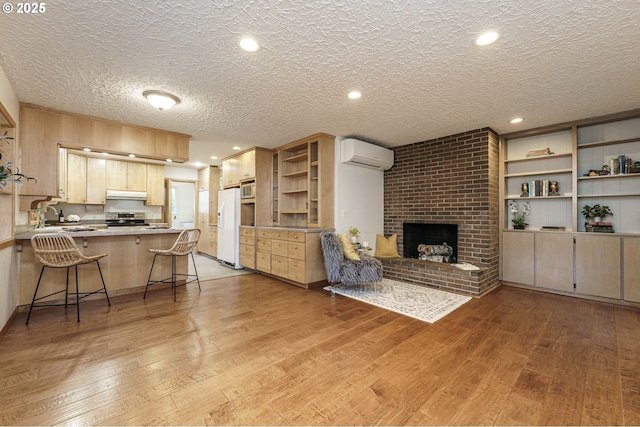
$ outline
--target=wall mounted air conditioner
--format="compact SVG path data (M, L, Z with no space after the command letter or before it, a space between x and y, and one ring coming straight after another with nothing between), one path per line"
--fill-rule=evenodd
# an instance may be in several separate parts
M147 195L146 192L136 191L130 191L110 190L106 190L106 198L112 200L146 200Z
M352 138L348 138L341 141L341 162L345 163L374 169L385 170L390 169L394 163L394 152L390 149Z

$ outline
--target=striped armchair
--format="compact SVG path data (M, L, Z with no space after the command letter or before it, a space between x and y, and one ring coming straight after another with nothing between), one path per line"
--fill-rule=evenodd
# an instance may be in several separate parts
M327 274L329 284L359 285L364 284L377 283L382 281L382 264L378 259L365 255L361 255L361 261L356 261L345 258L342 246L338 238L333 232L327 231L322 231L320 237L321 244L324 258L324 264Z

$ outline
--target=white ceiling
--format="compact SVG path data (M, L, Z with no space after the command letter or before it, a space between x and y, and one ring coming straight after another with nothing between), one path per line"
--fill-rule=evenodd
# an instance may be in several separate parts
M355 136L394 147L487 126L504 133L640 107L640 0L509 0L328 0L303 2L295 0L183 0L179 1L59 0L45 3L46 12L38 14L3 13L0 17L0 63L20 101L57 109L193 135L190 160L214 163L208 156L228 156L233 145L275 147L317 132ZM141 95L147 89L160 89L177 95L183 102L169 111L154 110ZM502 35L496 44L481 49L472 43L475 37L486 29L497 29ZM256 53L247 53L237 48L241 36L251 35L264 47ZM361 100L349 100L346 93L357 88L363 93ZM525 117L519 126L508 123L513 116Z

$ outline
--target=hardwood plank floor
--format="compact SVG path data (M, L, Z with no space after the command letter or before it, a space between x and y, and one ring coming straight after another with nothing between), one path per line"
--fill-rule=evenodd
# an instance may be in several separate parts
M170 288L151 289L145 301L140 293L113 297L110 309L103 300L86 301L81 307L82 322L76 324L74 308L36 309L28 326L23 325L27 313L20 312L0 343L0 425L90 424L95 425L485 425L638 425L640 416L640 310L503 286L480 299L474 299L433 325L319 290L305 290L261 275L249 274L203 282L201 293L194 284L178 289L178 302L173 302Z

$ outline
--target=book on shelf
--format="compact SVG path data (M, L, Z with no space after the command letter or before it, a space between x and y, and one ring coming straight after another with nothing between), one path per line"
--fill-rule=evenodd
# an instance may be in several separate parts
M542 148L533 150L529 150L526 155L526 157L530 157L545 156L552 154L550 150L550 148L546 147L547 148Z
M527 183L528 187L528 197L544 197L549 196L549 180L533 180Z
M586 222L585 225L585 231L588 232L614 233L613 226L609 223L604 223ZM602 225L604 224L610 224L608 225Z
M565 231L566 228L563 226L542 226L541 229L543 231Z
M585 226L589 225L590 226L612 226L612 223L610 222L599 222L587 221L589 222L585 222Z

